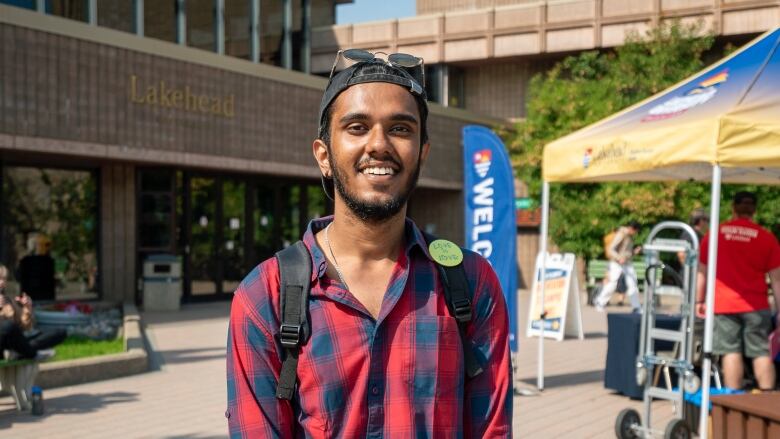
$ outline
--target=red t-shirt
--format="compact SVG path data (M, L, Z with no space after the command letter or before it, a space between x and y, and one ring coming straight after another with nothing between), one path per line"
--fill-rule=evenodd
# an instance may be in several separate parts
M766 273L780 266L780 246L774 235L748 219L739 218L722 224L719 231L714 313L719 314L729 314L755 311L769 308L766 279ZM709 233L701 240L700 259L701 264L707 265Z

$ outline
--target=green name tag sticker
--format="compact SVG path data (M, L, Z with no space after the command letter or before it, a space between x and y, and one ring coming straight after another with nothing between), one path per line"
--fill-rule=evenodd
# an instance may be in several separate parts
M461 263L463 259L463 254L460 248L455 244L447 240L437 239L429 244L429 252L432 258L438 263L444 266L453 267Z

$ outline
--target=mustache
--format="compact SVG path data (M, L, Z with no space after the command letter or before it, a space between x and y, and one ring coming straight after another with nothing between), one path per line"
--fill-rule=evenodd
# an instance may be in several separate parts
M403 171L404 168L401 163L396 160L390 156L380 159L372 157L365 157L355 164L355 170L359 172L363 168L368 166L372 166L392 164L397 171Z

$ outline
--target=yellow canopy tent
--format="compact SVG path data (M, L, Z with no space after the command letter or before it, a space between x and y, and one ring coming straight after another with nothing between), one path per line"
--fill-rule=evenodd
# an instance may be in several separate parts
M735 53L714 65L666 90L612 116L546 145L543 155L542 225L540 246L542 254L546 254L549 210L549 183L560 182L654 181L695 180L712 182L711 219L719 223L720 182L738 183L780 184L780 37L780 27L762 35ZM712 314L717 254L717 234L711 234L708 245L707 300L707 315L705 323L704 353L711 353L713 320ZM707 408L709 403L710 357L705 355L700 433L700 437L707 437ZM543 389L543 342L540 336L538 387ZM542 283L541 300L545 297Z

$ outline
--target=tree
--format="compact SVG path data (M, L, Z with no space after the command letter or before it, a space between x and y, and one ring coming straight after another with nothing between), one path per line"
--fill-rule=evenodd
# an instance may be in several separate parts
M5 176L3 197L5 213L6 238L10 240L6 245L10 265L14 267L25 254L24 247L27 239L34 233L42 233L50 237L52 242L52 255L57 262L57 273L62 275L65 281L89 283L97 261L96 229L97 207L97 184L93 173L82 171L70 171L44 168L10 167L5 169Z
M518 123L513 129L500 132L509 148L518 177L528 185L532 196L538 199L541 188L541 169L542 151L545 144L608 116L660 91L701 70L705 65L705 57L713 46L714 36L703 33L700 25L685 26L676 23L652 28L643 36L635 33L628 36L626 43L612 51L590 51L566 58L547 72L534 77L531 82L526 119ZM555 184L551 188L550 238L564 251L573 252L588 259L603 257L602 237L617 226L634 219L648 226L665 219L686 219L694 208L709 206L710 193L709 184L684 182L664 183ZM747 188L759 191L762 212L756 218L772 225L780 212L780 197L773 188L726 185L722 188L725 201L737 190ZM721 219L730 216L730 205L726 201L722 204ZM643 239L649 228L638 238Z

